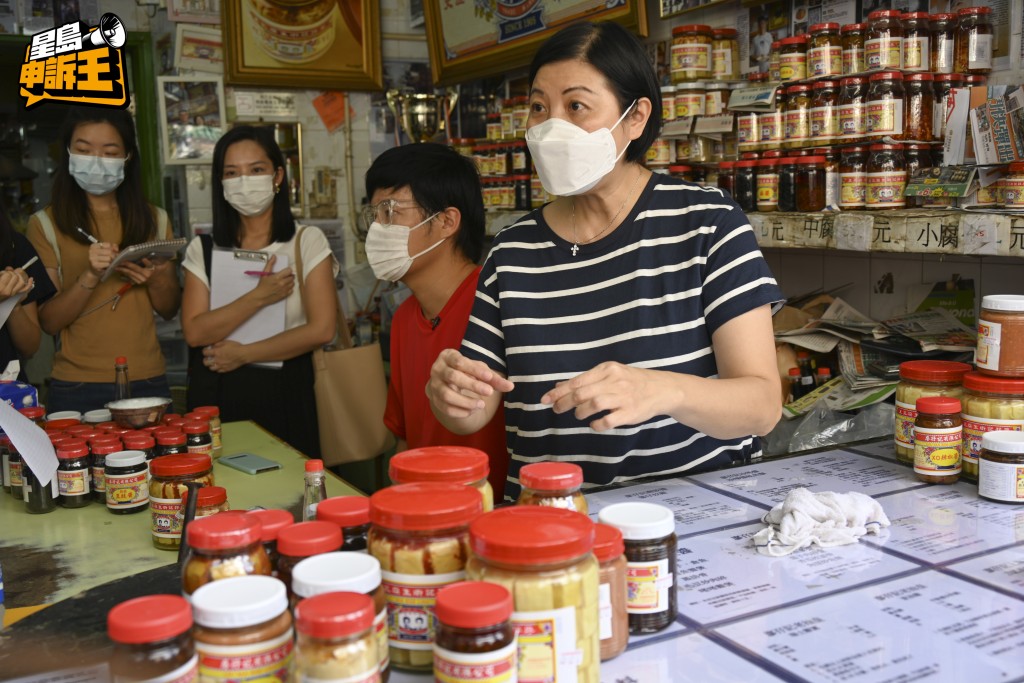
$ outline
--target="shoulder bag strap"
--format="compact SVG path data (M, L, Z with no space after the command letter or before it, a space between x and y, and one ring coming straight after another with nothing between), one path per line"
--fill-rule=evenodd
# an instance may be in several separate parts
M50 244L54 252L56 258L58 279L60 285L63 286L63 279L61 253L58 244L54 226L46 210L42 209L34 214L40 223L44 236Z
M334 296L336 307L336 338L340 346L344 348L349 348L353 347L353 342L343 310L342 310L336 292ZM302 300L304 305L304 281L303 264L300 247L302 234L308 226L302 226L297 234L295 244L295 271L299 282L300 300Z

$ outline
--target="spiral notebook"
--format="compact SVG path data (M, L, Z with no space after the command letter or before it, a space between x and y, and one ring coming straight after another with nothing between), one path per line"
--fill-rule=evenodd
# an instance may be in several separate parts
M159 240L133 245L119 252L117 256L103 274L100 281L105 281L115 270L118 266L126 262L138 262L144 259L160 262L173 258L178 252L187 245L188 240L184 238L176 238L168 240Z

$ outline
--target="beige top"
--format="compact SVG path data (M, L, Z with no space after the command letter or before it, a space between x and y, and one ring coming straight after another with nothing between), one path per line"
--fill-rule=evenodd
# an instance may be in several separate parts
M54 360L52 375L55 379L74 382L114 382L114 359L122 355L128 360L129 377L132 381L148 379L165 373L165 362L156 335L154 311L144 286L133 286L122 298L114 311L109 303L94 312L82 316L60 331L60 345ZM63 282L71 286L89 267L88 248L56 229L54 231L60 252ZM110 211L94 213L92 232L100 241L119 244L122 237L122 227L117 207ZM57 270L57 258L36 215L30 218L26 234L47 269ZM115 274L98 284L83 309L83 313L114 295L125 282ZM165 233L159 239L172 239L173 234L163 209L152 207L158 224L166 226ZM49 206L45 211L53 223L53 215ZM59 291L64 284L56 282Z

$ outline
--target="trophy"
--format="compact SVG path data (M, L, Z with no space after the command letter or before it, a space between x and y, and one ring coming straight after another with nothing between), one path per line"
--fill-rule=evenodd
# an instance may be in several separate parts
M458 92L453 88L447 88L443 94L403 93L396 89L387 90L387 102L397 121L412 142L430 142L440 131L446 131L448 119L458 100Z

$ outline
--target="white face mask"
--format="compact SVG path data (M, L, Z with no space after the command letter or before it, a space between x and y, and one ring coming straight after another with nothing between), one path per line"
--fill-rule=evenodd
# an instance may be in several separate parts
M94 195L105 195L115 190L124 181L124 170L126 159L122 158L111 158L89 155L69 153L69 172L80 187L85 191Z
M590 190L611 171L628 146L618 153L614 137L608 127L589 133L578 126L560 118L550 118L545 121L528 129L526 133L526 140L539 177L545 190L554 196L568 196L581 194ZM616 128L635 105L635 100L611 128Z
M433 245L415 255L409 256L408 246L411 231L423 226L439 214L435 213L423 221L412 227L384 224L374 221L369 227L365 245L367 260L377 278L386 281L395 282L402 278L408 271L415 259L429 252L444 242L448 238L443 238Z
M270 175L256 175L250 176L245 175L222 180L224 199L243 216L255 216L263 213L272 203L275 195L274 176Z

